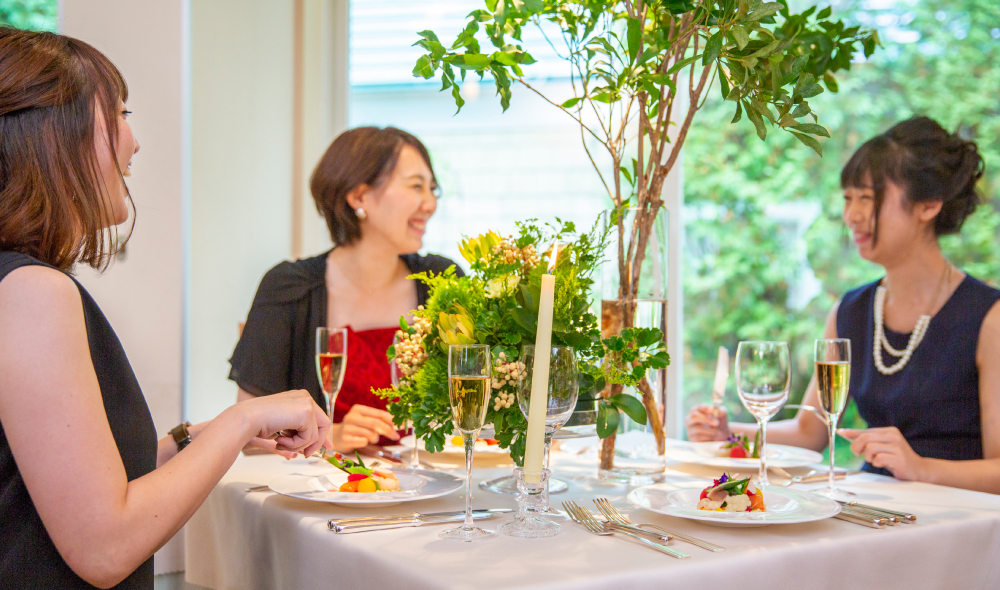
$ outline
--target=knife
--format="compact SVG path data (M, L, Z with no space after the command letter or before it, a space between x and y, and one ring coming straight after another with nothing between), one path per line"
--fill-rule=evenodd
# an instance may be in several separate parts
M352 524L364 522L415 519L434 519L461 515L464 516L466 510L447 511L432 513L421 513L417 512L385 515L368 516L338 519L331 519L330 522L340 524ZM500 514L514 511L511 509L472 509L473 515L480 513L495 513Z
M465 520L464 510L462 513L430 519L424 518L410 518L395 520L381 520L343 524L335 520L329 521L328 525L329 529L339 534L376 531L407 527L417 527L426 525L456 522L461 522ZM511 510L497 510L473 512L472 516L474 520L482 520L495 518Z
M713 404L717 413L722 404L729 373L729 351L724 347L719 347L714 385L712 392Z
M839 502L842 506L876 513L887 514L898 518L900 522L907 524L912 524L916 522L917 517L910 513L900 512L859 503L855 501L848 502L840 501Z

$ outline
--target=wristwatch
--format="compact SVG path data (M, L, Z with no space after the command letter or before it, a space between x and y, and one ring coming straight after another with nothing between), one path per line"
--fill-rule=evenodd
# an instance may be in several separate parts
M171 430L170 433L174 440L177 446L178 452L182 451L185 447L191 443L192 439L188 429L191 425L190 422L185 422L180 424Z

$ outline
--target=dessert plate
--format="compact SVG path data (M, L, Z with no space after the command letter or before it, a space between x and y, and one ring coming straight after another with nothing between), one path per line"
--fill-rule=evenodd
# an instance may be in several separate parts
M401 491L366 493L353 493L336 491L347 479L347 474L341 471L318 475L293 474L280 477L269 483L269 488L276 493L291 497L318 502L326 502L349 507L362 506L367 507L386 506L438 497L450 494L464 487L464 480L448 473L437 471L402 469L392 469L400 483Z
M718 526L743 527L758 527L773 524L789 524L811 522L833 517L840 512L841 506L835 501L813 494L771 487L764 489L765 512L721 512L696 509L702 488L695 488L678 490L671 484L655 484L634 489L627 497L629 502L638 507L662 514L695 520Z

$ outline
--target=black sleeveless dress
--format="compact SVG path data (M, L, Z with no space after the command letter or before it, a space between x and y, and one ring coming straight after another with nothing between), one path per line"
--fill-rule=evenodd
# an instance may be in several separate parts
M35 589L71 589L94 588L73 572L61 557L45 529L22 479L0 423L0 588ZM77 282L82 300L91 357L99 384L108 420L129 480L133 480L154 470L156 466L157 437L149 410L120 342L99 307L83 287ZM151 558L114 588L151 590L153 586L153 559ZM30 265L48 265L21 253L0 252L0 281L17 268Z
M875 366L873 358L874 330L874 301L878 281L848 292L841 301L837 315L838 337L851 339L852 359L850 394L855 400L861 417L870 428L896 426L919 456L951 460L983 459L978 369L976 355L981 326L988 311L1000 298L1000 291L968 275L955 292L930 322L924 337L905 367L893 375L883 375ZM910 335L894 332L886 327L885 334L890 344L898 351L906 348ZM885 366L894 365L898 359L882 350ZM887 470L873 467L866 463L864 470L891 476Z

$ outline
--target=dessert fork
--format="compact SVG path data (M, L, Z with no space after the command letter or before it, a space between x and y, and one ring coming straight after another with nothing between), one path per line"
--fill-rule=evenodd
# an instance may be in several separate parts
M674 537L677 539L713 552L724 552L725 548L706 541L701 540L673 530L666 529L660 526L646 523L634 526L653 528ZM635 525L625 515L620 512L605 498L598 498L593 501L600 511L608 520L622 524Z
M572 501L564 501L563 507L573 520L582 525L593 534L603 536L608 536L616 532L626 535L674 558L683 559L691 558L688 554L676 550L644 538L634 533L619 528L613 529L609 527L609 523L598 521L589 511L582 508Z

